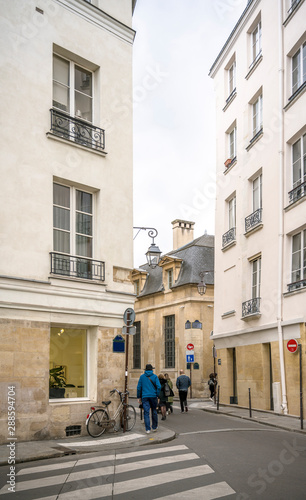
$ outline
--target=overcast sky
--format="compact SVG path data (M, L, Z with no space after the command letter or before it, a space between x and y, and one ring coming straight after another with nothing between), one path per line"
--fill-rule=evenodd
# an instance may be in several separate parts
M215 110L213 81L208 75L211 66L247 4L247 0L137 0L132 27L137 31L134 46L134 226L156 227L158 234L155 242L164 254L172 249L172 220L181 219L195 222L195 238L201 236L207 230L208 234L214 234L215 186ZM146 262L145 254L151 241L146 232L142 230L134 241L134 267Z

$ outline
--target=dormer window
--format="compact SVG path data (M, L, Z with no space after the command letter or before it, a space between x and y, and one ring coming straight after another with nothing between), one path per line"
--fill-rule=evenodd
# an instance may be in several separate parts
M168 289L171 289L173 285L173 270L172 268L167 271L167 279Z

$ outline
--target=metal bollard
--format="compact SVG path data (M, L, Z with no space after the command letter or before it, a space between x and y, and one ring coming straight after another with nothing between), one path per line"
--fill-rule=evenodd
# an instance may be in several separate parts
M248 389L249 393L249 414L250 418L252 418L252 414L251 399L251 390L250 388Z

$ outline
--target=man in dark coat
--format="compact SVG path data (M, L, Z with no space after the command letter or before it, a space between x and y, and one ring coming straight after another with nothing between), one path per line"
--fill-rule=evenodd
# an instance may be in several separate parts
M151 408L152 422L152 428L153 432L157 430L158 426L157 405L158 404L157 399L161 389L161 385L157 375L153 373L153 367L150 363L146 365L145 373L140 376L137 387L137 394L138 402L143 404L145 428L147 433L151 433L150 414L150 410Z
M184 413L184 409L188 413L187 396L188 389L191 385L191 381L189 377L184 374L184 370L180 369L180 376L177 378L176 382L176 386L179 391L179 395L181 408L181 412Z

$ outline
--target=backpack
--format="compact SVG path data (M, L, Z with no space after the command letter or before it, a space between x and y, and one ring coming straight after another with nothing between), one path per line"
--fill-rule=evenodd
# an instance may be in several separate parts
M208 384L210 386L214 386L215 385L213 380L211 379L209 379Z
M169 397L171 394L171 390L169 385L167 381L164 386L164 393L166 397Z

